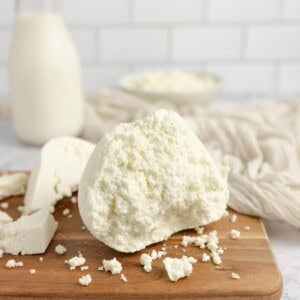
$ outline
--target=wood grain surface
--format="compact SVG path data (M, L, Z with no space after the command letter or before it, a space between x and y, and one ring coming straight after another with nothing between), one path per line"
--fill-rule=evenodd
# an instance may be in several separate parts
M226 248L223 258L223 262L219 267L210 263L197 262L194 266L194 270L190 277L175 282L170 282L164 269L162 259L158 259L153 262L153 271L149 273L144 272L140 265L139 260L141 253L161 249L163 243L159 243L135 254L122 254L114 251L92 237L87 230L81 230L83 224L79 216L77 204L71 203L70 198L66 198L56 206L55 217L59 224L56 234L49 247L44 255L22 256L13 256L5 254L0 260L0 299L26 298L43 299L61 299L65 298L80 299L92 298L99 299L231 299L279 299L282 291L282 280L263 225L260 219L239 214L236 223L230 222L230 216L205 227L205 233L217 229L221 246ZM181 240L183 234L195 235L195 231L191 230L173 235L166 243L167 251L169 257L193 256L201 260L202 250L194 246L187 247L185 253L182 249ZM122 263L124 273L128 280L126 283L120 280L120 275L114 275L97 270L102 259L110 259L115 257ZM87 260L89 270L85 271L78 269L70 271L63 261L76 255L79 250ZM9 198L10 206L7 212L16 218L20 215L16 207L22 204L23 197ZM20 268L7 269L4 264L11 258L23 261L24 266ZM88 286L79 286L78 277L89 273L92 277L92 283ZM57 255L54 250L55 246L60 243L69 250L63 255ZM232 240L229 234L231 229L237 229L241 231L241 236L239 240ZM69 208L73 217L69 218L62 215L63 208ZM238 280L234 280L229 277L233 271L242 277ZM36 274L30 276L29 269L36 268ZM243 229L246 225L251 227L250 232ZM38 261L40 256L44 258L43 262ZM178 244L178 248L173 247Z

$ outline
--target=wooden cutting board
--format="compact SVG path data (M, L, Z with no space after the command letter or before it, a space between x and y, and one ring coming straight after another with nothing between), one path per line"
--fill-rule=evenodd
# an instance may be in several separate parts
M122 254L114 251L92 237L87 230L81 230L83 224L79 216L77 204L72 204L69 197L58 203L55 213L55 217L59 224L57 232L49 247L44 255L22 256L13 256L5 254L0 260L0 299L14 298L55 299L67 298L78 299L94 298L101 299L199 299L279 299L282 291L282 280L263 225L260 219L239 214L236 222L232 223L228 217L205 227L205 233L217 229L221 246L226 248L223 258L223 262L219 267L210 263L197 262L194 266L194 270L190 277L175 282L170 282L164 269L162 259L155 260L153 264L153 271L149 273L144 272L139 263L140 253L161 249L163 243L159 243L135 254ZM195 231L191 230L174 235L165 243L169 257L193 256L200 260L202 252L198 247L190 246L186 248L186 252L182 251L181 240L183 234L195 235ZM114 275L96 270L103 258L110 259L114 257L118 258L122 264L124 273L129 281L126 283L120 280L120 275ZM90 270L84 271L77 270L70 271L64 263L65 260L76 255L79 250L86 259ZM6 211L16 219L19 215L17 206L22 204L23 197L9 198L10 208ZM11 258L23 261L24 267L12 269L7 269L4 264ZM92 283L88 286L79 286L78 277L89 273L92 277ZM69 250L63 255L59 256L54 251L55 246L60 243ZM239 240L232 240L229 235L230 229L237 229L241 231L241 236ZM61 215L64 208L69 208L73 217L69 218ZM238 280L231 279L230 275L234 271L242 277ZM36 274L30 276L29 269L36 268ZM251 226L250 231L245 231L242 226ZM44 258L43 262L38 261L40 256ZM178 244L178 248L173 247Z

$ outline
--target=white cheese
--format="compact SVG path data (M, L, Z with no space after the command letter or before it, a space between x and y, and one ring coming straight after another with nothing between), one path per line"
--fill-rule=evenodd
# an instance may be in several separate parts
M62 211L62 215L65 216L69 215L70 213L70 209L66 208Z
M151 256L145 253L143 253L140 258L140 262L143 267L143 268L145 271L146 272L151 272L152 270L152 260L153 260Z
M6 212L0 211L0 227L5 224L12 222L13 220Z
M128 281L126 276L122 273L121 273L120 277L122 281L127 282Z
M0 247L7 253L13 254L15 255L19 253L23 255L28 254L36 254L45 252L57 228L57 223L52 215L45 209L42 209L28 216L23 216L13 222L10 222L0 227Z
M234 272L231 273L231 278L234 279L240 279L240 275Z
M243 230L250 231L250 226L244 226L243 228L245 229Z
M39 261L42 262L44 261L44 258L43 257L39 257Z
M7 267L5 268L12 268L21 267L23 266L23 262L21 261L17 261L19 262L15 261L17 260L12 259L8 260L5 266Z
M88 275L84 275L80 277L78 281L80 285L85 286L89 285L92 281L92 278L90 274L86 274Z
M217 252L212 252L211 254L212 260L214 264L218 265L222 263L222 260L220 256Z
M148 245L165 240L172 234L179 231L208 224L221 218L227 206L229 194L227 183L227 169L216 164L207 150L188 125L175 112L164 110L159 110L144 119L132 123L120 124L102 139L92 154L86 167L80 183L78 203L81 216L86 226L95 237L109 246L121 252L135 252L144 248Z
M235 223L237 219L237 215L235 214L233 214L230 219L231 222L234 223Z
M30 269L29 271L30 275L32 275L36 274L36 269Z
M77 198L74 196L72 197L71 198L71 202L74 204L78 203L77 202Z
M210 261L210 257L207 253L203 253L202 256L201 262L202 260L202 262L206 262Z
M165 251L158 251L157 254L157 258L161 258L161 257L166 255L168 253ZM174 248L178 248L176 247L174 246Z
M120 262L115 258L114 258L110 260L105 260L105 259L102 261L103 267L106 272L111 272L113 274L117 274L121 273L122 269L122 266Z
M81 271L85 271L89 269L89 266L81 266L80 269Z
M15 173L11 174L7 174L0 176L0 200L1 200L8 197L14 196L21 195L25 194L28 178L28 175L24 173Z
M204 231L204 227L199 226L195 228L195 230L199 235L203 234Z
M9 202L3 202L1 203L0 204L0 208L4 209L8 209L9 207Z
M223 218L225 218L229 216L229 213L226 209L223 215Z
M238 239L240 236L240 231L234 229L230 231L231 238L234 239Z
M0 249L0 258L2 258L4 253L4 250L2 249Z
M41 208L46 208L51 212L53 212L56 202L66 196L71 196L73 192L77 190L79 182L87 161L94 148L94 145L85 141L71 137L59 137L51 140L44 145L42 149L38 160L29 179L25 200L24 212L27 214L35 211Z
M81 266L85 264L86 260L83 256L79 255L77 256L75 256L70 259L65 261L65 263L69 265L70 270L73 270L77 267Z
M168 275L170 281L177 281L182 278L189 276L192 273L193 269L193 264L198 261L193 257L190 257L184 256L181 258L172 258L168 257L163 260L164 265Z
M55 252L59 255L63 255L66 251L67 253L67 248L60 244L58 244L55 248Z

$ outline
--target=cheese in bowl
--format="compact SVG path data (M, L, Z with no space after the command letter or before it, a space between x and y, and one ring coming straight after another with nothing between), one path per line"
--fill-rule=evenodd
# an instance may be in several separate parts
M220 85L220 79L215 75L204 73L198 73L193 71L175 70L164 70L148 71L140 73L131 74L121 78L119 85L123 90L144 98L151 100L168 100L175 104L183 104L189 102L207 103L215 97Z

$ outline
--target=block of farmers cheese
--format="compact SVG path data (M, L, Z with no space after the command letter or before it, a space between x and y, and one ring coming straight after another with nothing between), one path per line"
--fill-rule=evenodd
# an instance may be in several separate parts
M46 208L53 213L55 204L65 196L71 196L73 191L77 191L79 182L88 159L95 146L95 145L80 139L71 137L59 137L51 140L44 145L42 149L38 160L30 177L24 202L25 202L24 211L25 214L29 214L42 208Z
M0 249L3 249L5 253L13 254L16 255L20 253L23 255L28 254L37 254L44 253L48 246L57 228L57 223L52 215L48 211L47 209L42 209L30 215L26 216L22 216L14 222L10 222L0 227Z
M148 245L167 239L170 235L178 231L208 224L221 218L225 211L229 196L227 181L228 169L216 164L203 144L180 116L176 112L165 110L158 110L144 119L129 123L120 124L100 141L91 156L84 171L79 187L79 208L81 216L86 226L95 237L112 248L121 252L135 252L144 248Z

